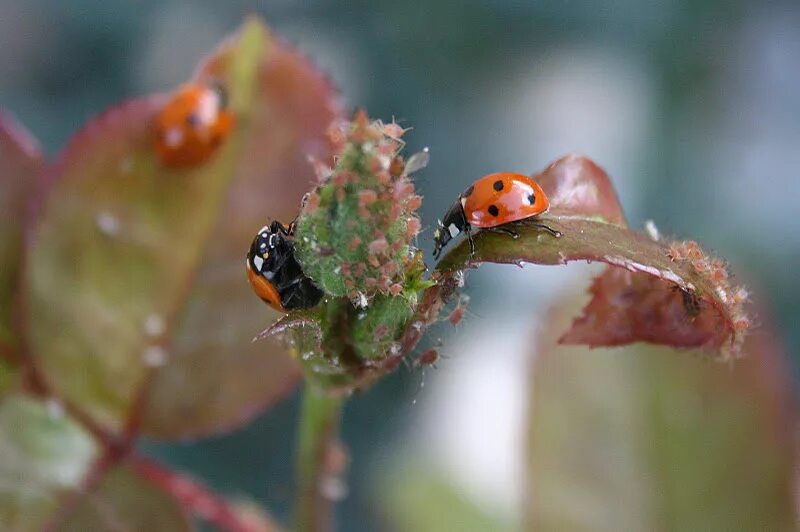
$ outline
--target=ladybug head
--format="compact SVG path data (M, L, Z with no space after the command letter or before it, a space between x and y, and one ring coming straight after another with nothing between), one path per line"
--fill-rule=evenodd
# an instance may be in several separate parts
M293 248L288 230L279 222L273 221L270 225L262 227L253 240L247 256L248 263L254 272L271 280L274 275L293 253Z
M464 231L469 231L470 227L465 215L463 205L459 198L446 213L443 219L439 222L438 227L434 234L434 250L433 255L437 260L442 250L450 240Z

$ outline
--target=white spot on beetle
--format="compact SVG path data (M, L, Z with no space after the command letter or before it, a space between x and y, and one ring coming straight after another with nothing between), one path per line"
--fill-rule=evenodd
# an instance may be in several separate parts
M450 232L451 237L455 237L461 232L455 224L450 224L448 228L449 234Z
M174 148L179 146L183 141L183 132L180 128L174 127L167 130L164 138L165 144L169 147Z
M258 272L261 272L262 266L263 268L264 261L261 257L257 255L253 257L253 262Z

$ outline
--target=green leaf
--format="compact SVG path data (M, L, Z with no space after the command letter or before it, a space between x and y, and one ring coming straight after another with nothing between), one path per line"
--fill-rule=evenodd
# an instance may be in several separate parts
M254 234L270 216L287 215L297 209L303 175L313 175L304 154L321 155L330 151L323 132L336 111L334 92L322 76L301 57L279 44L258 20L252 19L199 68L198 79L212 77L226 86L237 121L236 129L210 161L184 171L165 168L154 153L151 122L165 99L159 95L120 105L92 120L79 132L51 171L56 181L33 239L28 262L28 331L34 352L49 383L59 393L107 427L119 431L135 406L143 406L143 430L158 437L191 437L237 427L287 390L298 374L295 363L274 343L249 341L274 316L249 290L244 271L244 255Z
M512 223L505 226L519 234L518 238L486 229L474 235L475 253L470 255L469 241L463 240L437 264L437 270L454 271L486 262L522 265L529 263L556 265L581 260L602 262L631 272L608 283L609 292L616 290L618 298L609 298L586 308L583 329L567 336L564 341L594 345L618 345L642 340L678 347L703 347L727 356L737 356L744 332L748 327L737 289L729 284L727 271L721 262L706 255L694 242L670 243L660 240L657 235L647 235L628 229L608 175L592 161L582 156L570 155L557 161L535 177L551 200L550 212L532 219ZM687 323L682 334L651 334L651 323L639 318L663 301L644 301L654 289L680 301L684 292L693 301L702 302L703 319L695 320L688 308L677 314L663 317L672 321L661 323L667 330L678 320ZM617 314L614 327L600 327L609 323L605 315L626 299L637 302ZM545 225L562 234L558 238L535 224ZM636 289L629 288L636 277ZM625 329L629 334L618 334Z
M42 164L42 157L37 143L13 118L0 112L0 353L9 353L13 351L17 333L14 322L14 313L19 285L19 271L21 264L23 236L27 214L26 210L39 184Z
M107 473L97 488L82 498L57 529L61 532L77 532L110 530L123 530L127 532L144 532L161 531L178 532L191 530L190 522L174 498L147 480L137 475L125 467L119 467Z
M528 530L794 530L794 450L796 413L790 391L787 362L768 331L749 337L744 346L745 358L730 366L676 353L668 348L639 344L612 351L557 345L557 331L563 330L578 306L572 303L550 311L533 370L527 459L530 482L525 505Z
M95 443L83 429L62 414L48 412L46 404L21 396L8 396L0 404L0 530L38 530L50 517L57 507L61 496L79 488L88 469L97 452Z

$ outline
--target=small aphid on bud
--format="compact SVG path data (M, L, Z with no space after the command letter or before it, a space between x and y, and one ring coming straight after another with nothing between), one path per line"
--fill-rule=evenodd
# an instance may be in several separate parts
M315 192L309 192L306 196L306 202L304 207L307 211L312 212L319 208L319 195Z
M421 228L421 222L418 218L414 217L410 217L407 221L407 227L406 232L407 236L414 236L418 234Z
M431 348L425 351L418 356L417 361L418 366L434 366L439 360L439 354L437 349Z
M391 160L398 149L398 143L392 140L385 140L380 142L378 146L376 152L384 158L384 163L383 167L387 169L389 168Z
M379 254L384 252L388 249L389 245L385 238L378 238L370 243L368 246L369 253Z
M330 140L336 142L345 142L347 139L347 135L351 125L346 119L341 119L333 122L327 130L327 134Z
M405 163L402 157L398 155L392 159L389 168L389 173L392 178L396 179L404 175L405 171Z
M400 139L406 131L400 126L393 122L383 126L383 133L387 136L394 139Z
M415 211L421 207L422 203L422 197L418 195L411 195L408 199L406 203L406 208L410 211Z
M359 192L358 196L359 198L359 204L363 206L368 206L375 202L378 198L377 192L371 189L367 189Z
M451 312L448 316L448 321L454 326L458 325L462 320L466 311L467 306L469 302L469 296L462 296L459 300L455 308Z
M378 342L384 339L389 333L389 329L388 325L383 324L375 328L374 335L374 341Z
M704 258L703 253L696 241L687 241L686 244L687 255L690 259L694 260L698 260Z
M400 294L403 290L403 288L401 284L395 283L389 288L389 292L394 296L396 296Z
M670 244L668 254L671 259L675 261L683 260L685 257L682 246L681 247L680 243L675 242L675 243Z
M410 182L404 179L396 182L394 186L394 195L395 199L399 201L403 201L410 197L414 192L414 185Z
M349 251L353 251L357 249L361 244L361 240L358 236L354 236L350 241L348 244L348 247Z
M749 294L747 290L742 287L738 287L734 292L733 296L734 302L740 305L746 303L749 298Z
M397 270L397 264L393 262L388 262L381 267L380 270L381 273L388 276L392 276Z
M380 266L380 263L378 259L375 255L369 255L368 259L367 259L370 265L376 268Z

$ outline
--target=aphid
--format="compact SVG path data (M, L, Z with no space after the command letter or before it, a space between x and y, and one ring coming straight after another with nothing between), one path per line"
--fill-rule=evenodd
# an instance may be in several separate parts
M171 167L188 167L196 165L210 158L232 131L235 121L234 115L227 105L226 91L221 85L212 83L192 82L179 88L161 110L155 120L155 149L164 165Z
M418 356L417 361L418 366L432 366L436 364L439 359L439 355L438 350L434 348L430 348L425 351Z
M471 254L475 251L471 233L473 227L484 228L505 233L517 238L518 234L506 225L512 222L532 218L546 212L549 207L549 201L539 184L529 177L521 174L503 172L490 174L481 178L459 195L457 199L445 215L434 235L434 258L438 258L442 250L450 240L462 232L466 233L470 243ZM543 229L555 237L561 237L560 232L538 222L530 224Z
M294 222L287 227L276 220L269 225L262 228L255 237L246 258L246 266L248 279L256 294L264 301L278 311L285 312L291 310L309 308L318 304L324 294L302 270L294 255Z

